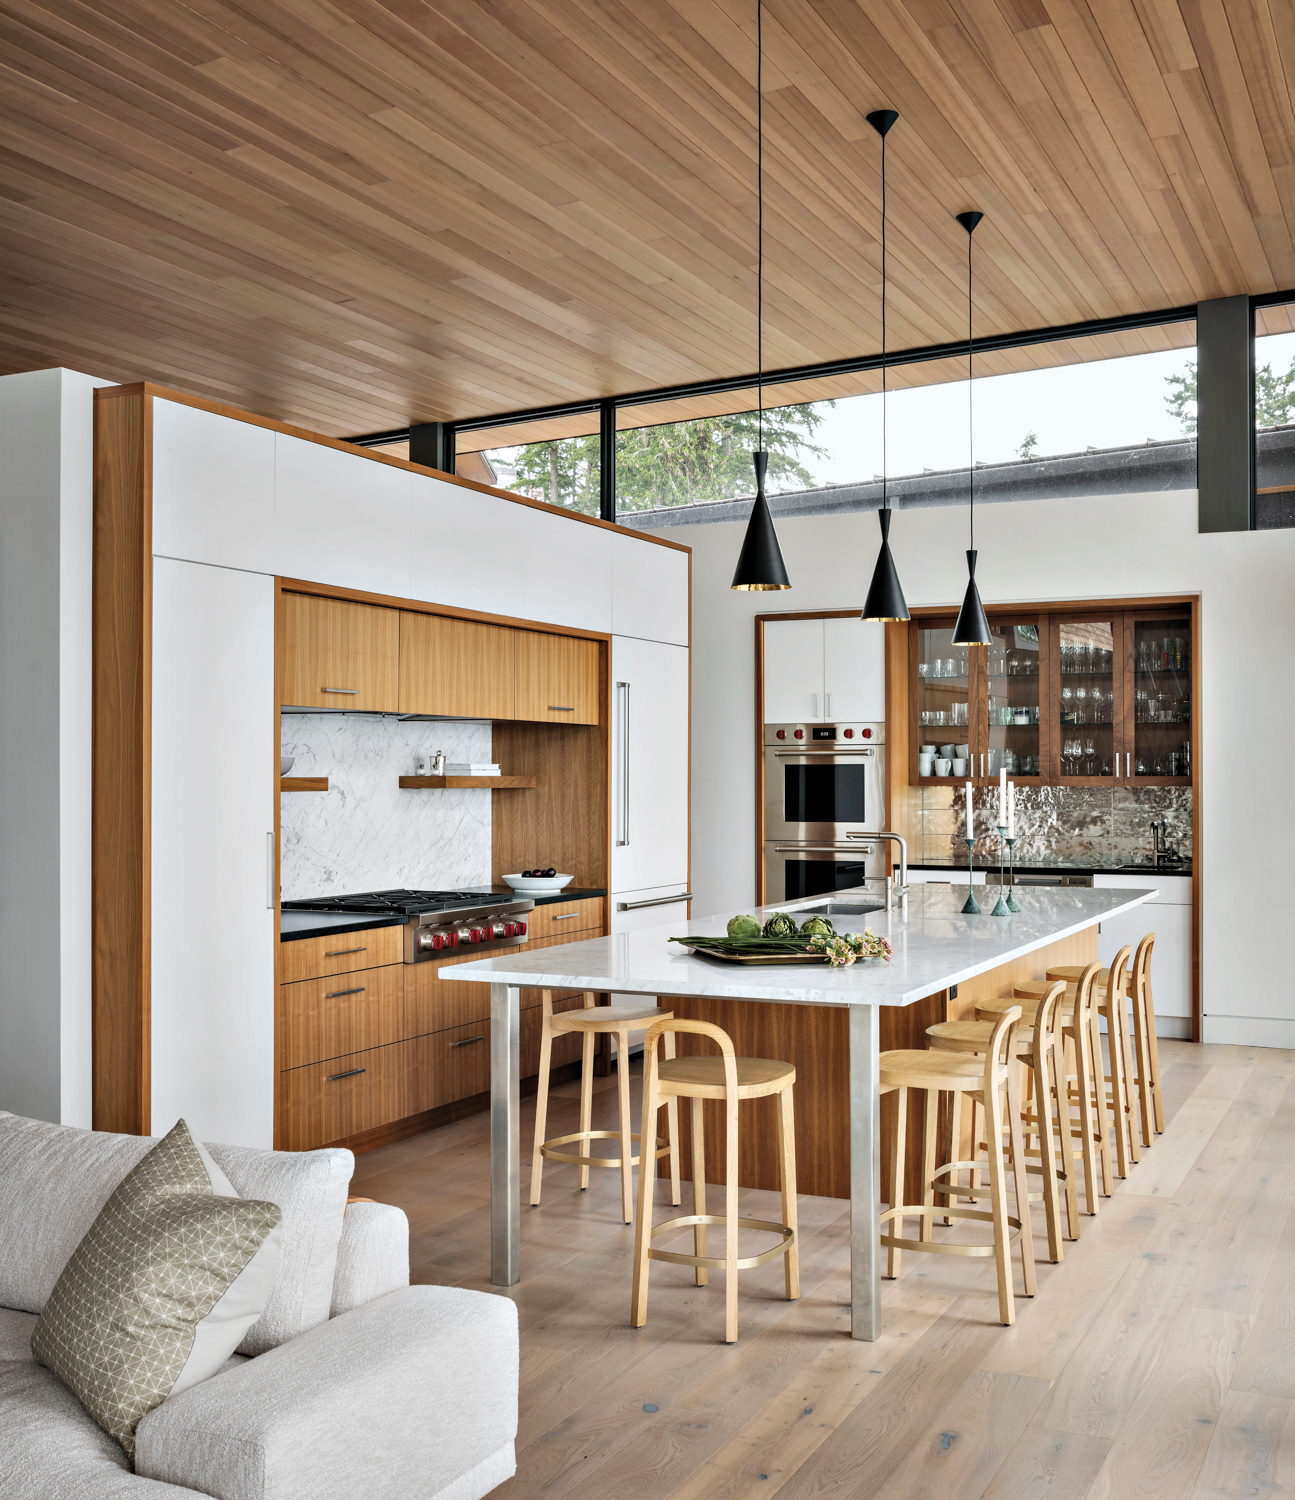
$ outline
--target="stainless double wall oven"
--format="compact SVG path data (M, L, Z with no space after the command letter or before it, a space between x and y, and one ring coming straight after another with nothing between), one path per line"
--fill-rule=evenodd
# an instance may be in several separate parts
M851 722L811 723L765 725L765 901L772 904L859 886L865 878L884 876L884 846L873 837L884 827L885 795L885 724Z

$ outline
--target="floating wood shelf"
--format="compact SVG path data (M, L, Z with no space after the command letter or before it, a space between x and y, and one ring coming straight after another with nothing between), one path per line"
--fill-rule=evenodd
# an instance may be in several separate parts
M403 789L464 789L487 788L494 790L505 789L529 789L537 786L536 776L447 776L400 776L398 785Z
M329 790L329 777L297 777L285 776L280 778L280 786L281 792L325 792Z

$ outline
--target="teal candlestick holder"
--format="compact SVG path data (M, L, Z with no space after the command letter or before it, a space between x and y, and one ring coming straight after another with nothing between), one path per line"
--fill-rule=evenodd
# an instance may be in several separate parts
M969 873L969 894L966 902L961 910L963 914L981 914L981 908L975 899L973 879L974 879L973 850L976 841L973 837L969 837L965 839L968 851Z
M1008 851L1008 870L1007 907L1010 913L1019 913L1020 908L1015 899L1014 892L1014 866L1013 847L1017 839L1013 836L1005 839Z
M1006 830L1006 824L998 826L1000 841L1000 880L998 901L991 914L997 917L1005 917L1010 915L1012 910L1004 896L1005 887L1004 878L1004 850Z

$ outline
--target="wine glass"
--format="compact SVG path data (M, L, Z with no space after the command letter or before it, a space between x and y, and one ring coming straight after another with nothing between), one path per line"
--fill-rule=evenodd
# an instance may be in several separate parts
M1089 735L1085 742L1085 774L1091 776L1095 773L1095 739Z
M1089 697L1089 691L1085 685L1081 684L1075 689L1076 723L1086 723L1087 708Z

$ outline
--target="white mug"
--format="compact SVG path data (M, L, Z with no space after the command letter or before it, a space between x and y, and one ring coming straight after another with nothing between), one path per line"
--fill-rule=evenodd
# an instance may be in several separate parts
M939 746L939 752L940 756L951 760L954 758L957 747L952 744Z
M957 778L963 778L966 774L966 760L961 758L952 760L952 775Z
M944 758L937 758L934 763L934 775L941 777L945 777L949 776L952 762L948 759Z
M934 756L921 755L919 758L919 774L923 777L928 777L933 774Z
M937 748L934 744L920 745L920 755L934 757Z
M956 759L964 761L969 760L969 745L965 744L955 746L956 754Z

